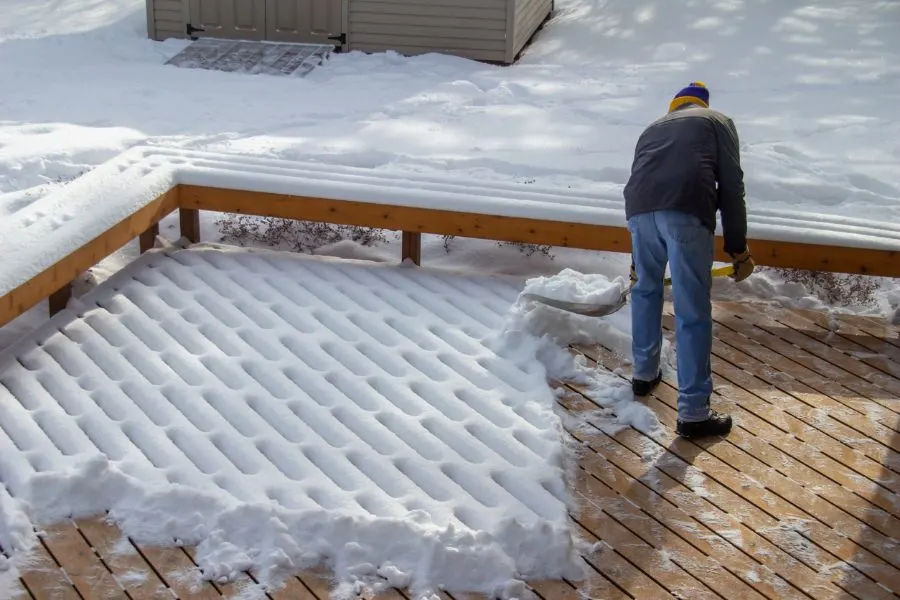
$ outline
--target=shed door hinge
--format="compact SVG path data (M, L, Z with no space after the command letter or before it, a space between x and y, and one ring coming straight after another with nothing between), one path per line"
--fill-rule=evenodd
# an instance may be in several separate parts
M205 28L201 26L199 27L194 27L191 23L187 23L185 28L186 34L192 40L196 40L199 38L193 34L196 32L204 32Z

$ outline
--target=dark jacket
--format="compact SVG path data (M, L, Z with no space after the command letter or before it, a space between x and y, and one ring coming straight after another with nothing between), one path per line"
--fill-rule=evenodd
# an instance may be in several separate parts
M724 239L724 250L731 254L741 253L746 248L746 210L744 194L743 173L740 162L738 134L733 121L722 113L695 105L686 105L660 118L647 127L637 142L631 175L624 189L626 218L638 214L660 210L677 210L695 215L713 232L716 227L716 213L720 210Z

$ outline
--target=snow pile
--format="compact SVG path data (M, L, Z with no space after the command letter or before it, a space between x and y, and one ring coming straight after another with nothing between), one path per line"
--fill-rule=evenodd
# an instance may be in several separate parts
M97 515L102 507L109 507L109 518L129 537L145 544L170 545L174 542L196 547L196 559L206 578L225 583L242 571L251 570L264 586L275 590L286 577L324 564L334 572L336 598L352 598L358 590L367 588L375 592L397 586L409 589L417 597L429 597L439 589L480 592L500 598L520 598L525 588L521 576L539 579L567 577L578 580L583 577L567 525L548 522L532 528L513 516L499 517L489 531L451 524L443 527L430 508L413 509L403 516L372 515L366 508L326 507L290 509L273 500L241 501L232 495L193 484L167 484L143 480L129 474L103 455L73 460L70 467L33 475L23 495L40 522L50 522L63 518ZM464 515L471 500L457 497L458 511ZM360 493L357 501L364 506L375 494ZM427 505L430 490L416 490ZM500 500L485 489L486 497Z
M10 497L4 485L0 485L0 548L3 552L0 556L0 598L12 598L12 588L17 581L22 571L28 568L31 556L31 552L37 542L28 514L29 507L26 503Z
M629 384L616 374L610 373L601 367L589 368L582 356L575 357L567 350L569 345L601 345L617 353L628 363L631 359L631 317L630 304L605 317L590 317L568 312L523 298L524 294L532 293L559 300L582 303L615 304L628 284L625 278L610 279L599 273L582 273L566 268L554 275L530 278L507 315L503 334L510 346L524 345L523 340L530 340L535 354L544 365L551 379L579 384L588 396L602 408L577 417L582 423L566 423L578 429L586 422L611 434L630 426L642 431L652 431L661 427L656 415L645 405L634 400ZM662 354L663 368L667 373L673 356L671 344L664 338Z
M525 299L521 296L511 316L514 328L526 330L536 335L548 335L561 345L589 344L604 340L609 348L626 357L630 357L630 310L622 310L602 318L581 316ZM602 274L582 274L567 267L555 275L532 278L527 281L522 294L535 294L558 300L607 306L616 304L628 284L620 277L611 281Z
M613 435L629 427L652 435L662 429L662 425L654 412L643 403L635 399L630 384L615 373L606 372L599 367L591 369L579 361L580 366L587 372L586 380L582 385L581 391L601 408L576 415L567 414L567 426L583 431L585 426L593 426L608 434Z
M209 577L224 578L250 568L269 584L292 572L325 563L348 591L358 584L380 586L403 581L419 596L441 587L518 598L525 578L578 578L582 576L568 520L569 498L565 483L565 453L546 371L536 357L537 348L496 337L519 290L506 279L446 274L434 271L206 245L149 252L0 355L0 476L16 499L25 503L37 522L108 512L128 536L149 543L183 543L197 546L197 560Z

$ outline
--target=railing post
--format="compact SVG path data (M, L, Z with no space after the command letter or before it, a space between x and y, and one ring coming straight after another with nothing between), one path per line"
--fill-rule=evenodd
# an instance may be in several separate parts
M421 233L417 232L412 232L402 231L402 261L409 259L417 265L421 265Z
M200 222L198 209L193 209L179 208L180 230L181 236L187 239L192 243L198 243L200 240Z
M72 285L71 282L51 294L48 299L50 317L65 309L72 296Z
M139 245L140 253L143 254L154 247L156 238L159 234L159 224L157 222L139 235Z

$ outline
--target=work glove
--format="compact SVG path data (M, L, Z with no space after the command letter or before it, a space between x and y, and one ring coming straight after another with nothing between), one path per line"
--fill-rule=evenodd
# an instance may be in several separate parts
M731 254L732 262L734 270L732 277L735 282L741 282L751 275L755 268L755 265L748 247L743 252L736 254Z

